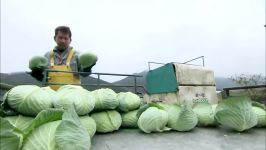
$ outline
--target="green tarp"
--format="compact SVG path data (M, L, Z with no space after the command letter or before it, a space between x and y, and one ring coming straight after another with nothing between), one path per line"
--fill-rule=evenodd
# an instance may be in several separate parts
M152 70L149 71L146 77L146 88L149 94L163 93L174 92L178 90L178 85L175 73L174 65L170 63L156 69Z

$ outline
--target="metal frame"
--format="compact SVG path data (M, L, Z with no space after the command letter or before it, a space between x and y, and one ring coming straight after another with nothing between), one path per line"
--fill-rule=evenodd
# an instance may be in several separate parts
M51 72L62 72L66 73L81 74L92 74L97 75L97 84L72 84L72 85L89 86L97 86L99 88L100 86L109 87L134 87L134 91L137 95L137 88L140 87L144 89L144 85L137 85L137 78L140 77L144 77L141 75L123 74L105 73L90 73L86 72L68 71L64 71L48 69L45 69L44 72L44 77L42 83L43 86L52 85L66 85L66 83L54 83L56 82L49 83L48 80L48 73ZM100 84L100 77L101 75L118 76L124 76L133 77L134 79L134 85L120 85L104 84Z
M197 66L201 66L201 65L189 64L187 63L190 62L191 62L198 59L202 59L202 65L204 68L205 66L204 56L199 56L199 57L192 59L182 63L178 62L169 62L171 63L184 64ZM150 72L150 64L158 64L165 65L166 63L152 62L148 62L148 67Z

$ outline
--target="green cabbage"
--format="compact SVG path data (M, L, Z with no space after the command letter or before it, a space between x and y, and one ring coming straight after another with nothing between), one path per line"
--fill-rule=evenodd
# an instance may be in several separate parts
M85 115L92 111L95 105L95 100L91 93L85 89L80 86L70 85L66 85L59 88L56 93L56 99L55 99L53 104L55 108L67 108L71 105L74 104L74 106L78 115Z
M257 116L258 122L256 126L257 127L266 127L266 109L264 108L254 106L252 107Z
M216 108L215 117L216 120L222 125L229 128L233 129L237 131L243 131L251 128L257 125L258 120L257 119L256 113L254 111L252 107L251 99L248 97L230 97L220 102Z
M82 68L86 68L91 66L95 64L97 62L98 58L95 54L91 53L81 53L78 58L79 60L79 64Z
M180 131L188 131L194 129L197 124L198 120L197 115L193 112L191 108L185 105L174 105L168 108L170 109L167 110L169 117L169 118L167 126L173 129L173 130Z
M193 110L196 114L198 118L198 122L197 126L211 126L216 124L214 117L215 113L216 112L212 109L215 109L215 106L211 107L213 106L207 101L205 102L197 102L193 104Z
M39 69L43 69L48 68L48 62L47 58L46 58L42 56L35 56L31 58L29 62L29 68L32 70L37 68Z
M82 116L81 115L80 120L82 124L84 128L85 126L85 128L89 134L91 138L93 137L96 131L96 123L92 117L86 116Z
M168 128L166 128L166 125L168 121L168 116L167 112L156 107L149 107L142 113L141 114L138 120L138 126L142 131L146 133L157 132L162 132L166 130L171 130Z
M100 89L92 91L92 95L94 96L95 100L95 108L93 109L98 110L108 110L117 108L119 104L119 102L117 98L117 94L111 89L107 88L103 88L101 89Z
M122 119L120 114L117 111L113 110L109 110L111 111L106 111L94 113L90 116L95 120L96 124L96 131L99 132L103 133L112 132L116 130L118 130L122 123Z
M122 127L135 128L137 127L138 117L137 119L137 114L138 110L135 110L131 111L124 113L121 114L122 120Z
M41 88L35 85L20 85L13 88L9 91L7 92L5 96L4 103L5 103L10 107L21 114L27 115L30 116L35 116L41 111L48 108L52 108L53 106L53 101L55 98L55 91L53 90L49 87L43 87Z
M252 101L253 110L254 110L257 116L258 122L256 126L257 127L265 127L266 125L266 108L265 104L260 103L255 101Z
M117 96L119 103L119 107L118 105L119 110L124 112L128 112L132 110L138 109L140 106L141 101L139 96L131 92L121 92L117 94Z

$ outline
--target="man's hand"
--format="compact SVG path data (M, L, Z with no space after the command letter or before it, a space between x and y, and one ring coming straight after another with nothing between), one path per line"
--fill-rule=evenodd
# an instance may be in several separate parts
M30 73L30 75L39 81L42 81L44 77L43 72L44 69L42 68L36 68L32 69L32 71Z
M95 64L94 64L89 67L83 68L82 67L81 72L85 72L87 73L83 73L79 74L84 77L85 77L91 74L93 72L91 70L92 68Z

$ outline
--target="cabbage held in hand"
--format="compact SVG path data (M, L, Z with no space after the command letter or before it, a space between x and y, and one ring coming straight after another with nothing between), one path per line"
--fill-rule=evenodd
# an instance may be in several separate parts
M13 109L19 113L22 114L30 116L35 116L41 111L48 108L52 108L53 106L53 101L55 98L55 91L54 91L49 87L43 87L41 88L35 85L20 85L13 88L9 91L6 94L4 98L4 103L6 103Z
M95 108L93 109L98 110L108 110L117 108L119 104L119 102L117 98L117 93L116 93L111 89L107 88L103 88L101 89L100 89L92 91L92 94L95 99Z
M168 113L163 110L156 107L149 107L141 114L138 120L138 126L142 131L146 133L157 132L162 132L170 129L166 127L166 125L168 121Z
M95 64L97 62L98 58L95 54L91 53L83 53L81 54L80 54L78 58L79 60L79 64L82 68L86 68L91 66Z
M92 96L90 92L80 86L70 85L66 85L61 87L57 90L56 97L56 98L54 102L54 107L57 108L67 108L71 105L74 104L74 106L78 115L85 115L92 111L95 105L95 100L93 96Z
M117 96L119 103L119 107L118 105L119 110L124 112L128 112L132 110L138 109L140 106L141 101L139 96L131 92L120 92L120 94L119 92Z
M38 69L43 69L48 68L48 62L47 58L46 58L42 56L35 56L31 58L29 62L29 67L31 70Z
M216 109L215 118L220 124L226 127L233 129L237 131L243 131L251 128L257 125L258 120L257 119L256 113L254 111L252 107L251 99L248 97L229 97L219 103Z
M122 123L122 119L120 114L116 111L114 110L110 110L112 111L106 111L94 113L90 116L95 120L96 124L96 131L102 133L112 132L116 130L118 130Z

